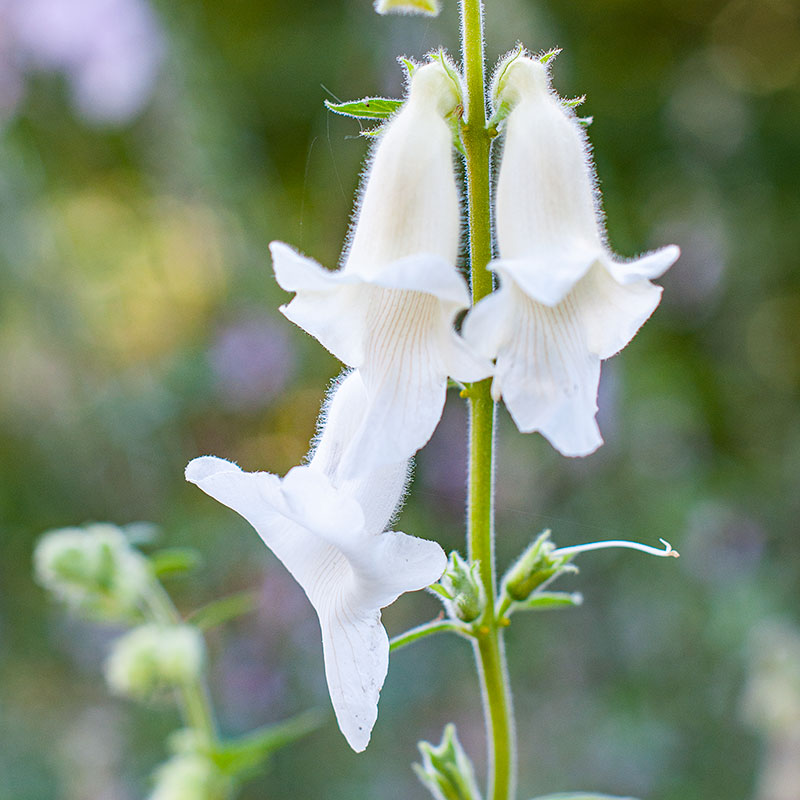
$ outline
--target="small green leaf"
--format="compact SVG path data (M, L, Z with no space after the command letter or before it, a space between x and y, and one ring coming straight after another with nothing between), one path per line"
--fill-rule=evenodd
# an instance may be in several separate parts
M257 608L259 601L258 593L254 591L246 591L227 596L211 602L190 614L186 621L204 631L214 628L226 622L253 611Z
M311 733L324 723L328 715L318 710L310 710L284 721L264 727L231 741L226 742L213 751L212 758L220 770L232 777L265 769L265 763L271 753Z
M583 596L579 593L551 592L540 592L532 595L526 600L519 602L516 601L512 603L511 611L520 610L546 610L556 608L572 607L581 605L583 601Z
M335 113L355 118L366 119L386 119L394 113L402 104L402 100L379 97L368 97L360 100L341 103L333 103L327 100L324 101L326 107Z
M154 552L149 558L152 569L156 577L160 578L164 576L190 572L198 567L202 562L202 558L198 552L191 548L167 548Z

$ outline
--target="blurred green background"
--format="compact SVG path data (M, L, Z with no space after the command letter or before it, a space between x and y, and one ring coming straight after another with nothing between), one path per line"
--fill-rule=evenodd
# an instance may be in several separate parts
M323 99L401 93L400 54L418 58L440 44L457 54L457 8L448 0L439 19L377 17L369 0L228 0L4 0L0 13L0 800L125 800L144 797L177 715L169 707L146 709L108 696L101 673L112 630L71 619L34 584L30 572L32 545L43 530L92 520L156 522L164 544L197 546L205 558L201 570L168 583L182 611L239 588L260 587L260 609L212 634L212 689L224 730L232 735L314 706L328 708L316 619L306 598L245 522L183 481L182 468L195 455L210 453L281 474L303 458L327 382L340 370L337 361L276 311L288 299L273 279L266 244L279 237L331 267L337 263L367 145L355 122L326 113ZM583 608L518 618L507 635L520 744L521 798L578 788L664 800L797 800L800 780L788 765L800 763L800 665L797 660L800 584L800 145L800 9L791 0L579 0L487 2L487 51L490 64L519 40L535 51L560 46L553 82L562 96L584 95L612 246L625 256L675 241L684 255L665 277L663 304L631 345L603 368L599 419L607 444L585 460L564 460L538 436L521 436L501 410L498 463L498 555L503 567L545 526L561 546L606 538L669 539L683 558L661 561L624 551L588 554L560 588L584 592ZM242 798L424 798L410 767L419 737L436 741L451 719L481 772L485 761L480 703L469 648L461 641L437 637L393 655L371 746L362 756L351 753L333 723L274 757L269 774L249 785ZM462 547L465 409L453 394L434 440L418 457L415 483L398 527L451 548ZM383 614L390 635L437 614L434 599L407 595Z

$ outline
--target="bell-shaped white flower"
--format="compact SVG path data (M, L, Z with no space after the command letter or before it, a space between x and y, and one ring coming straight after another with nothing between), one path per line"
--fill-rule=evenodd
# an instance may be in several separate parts
M343 362L360 370L369 396L368 408L347 457L349 466L368 469L371 465L405 460L428 441L442 413L448 375L460 381L478 380L491 374L491 363L473 354L453 328L454 315L470 304L467 286L455 268L460 232L459 204L452 159L452 134L445 117L461 101L454 73L437 61L414 70L408 100L387 124L373 155L344 264L338 272L332 272L280 242L270 244L277 281L286 291L296 291L296 297L280 310L291 320L312 335Z
M389 640L380 620L380 609L392 603L402 593L424 588L438 580L446 565L446 557L439 544L397 532L384 532L405 492L409 469L406 461L351 478L341 475L341 458L347 443L360 425L368 400L360 374L353 370L337 388L323 411L324 426L309 464L293 468L283 479L265 472L249 473L222 459L205 456L191 461L185 473L188 480L247 519L304 589L318 615L322 634L326 677L339 726L351 747L360 752L366 748L376 719L379 694L388 669Z
M595 420L601 360L620 352L658 305L662 289L648 281L661 275L680 256L677 246L669 246L627 262L613 256L607 245L589 145L577 117L551 89L546 65L537 60L517 55L502 65L496 87L496 102L512 107L506 119L504 151L497 185L496 222L499 258L489 265L501 278L501 289L478 303L465 320L464 337L487 357L497 357L493 387L494 398L502 398L521 432L540 431L563 455L580 456L591 453L603 442Z

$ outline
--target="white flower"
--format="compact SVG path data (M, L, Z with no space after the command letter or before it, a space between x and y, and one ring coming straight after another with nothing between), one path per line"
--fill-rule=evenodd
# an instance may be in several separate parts
M452 133L444 118L460 100L455 80L440 62L432 62L414 71L408 101L388 123L374 154L343 268L333 273L282 243L273 241L271 247L277 283L298 295L280 310L291 320L312 335L343 362L360 370L369 395L369 404L348 456L348 465L368 469L371 465L405 460L428 441L442 413L448 375L460 381L478 380L491 374L491 363L474 355L452 328L453 317L470 303L467 288L454 265L458 250L460 223L458 197L452 162Z
M579 456L591 453L603 442L595 420L600 362L622 349L659 304L661 289L648 281L662 274L679 256L679 249L672 245L627 262L616 258L607 247L589 146L579 122L551 89L545 64L519 55L506 63L497 83L497 102L513 107L506 121L505 143L497 190L496 228L500 257L489 265L501 278L501 289L477 304L465 320L464 337L485 355L497 358L493 388L495 399L502 397L521 432L541 431L563 455Z
M439 544L395 532L384 532L404 492L408 474L408 462L387 466L350 480L341 474L341 455L363 415L368 400L360 374L355 370L338 386L327 405L327 419L310 463L290 470L283 479L265 472L248 473L220 458L204 457L193 460L186 469L186 479L246 518L304 589L320 619L326 676L337 721L351 748L360 752L366 748L377 716L378 697L388 669L389 640L380 620L380 611L404 592L421 589L439 579L447 560Z

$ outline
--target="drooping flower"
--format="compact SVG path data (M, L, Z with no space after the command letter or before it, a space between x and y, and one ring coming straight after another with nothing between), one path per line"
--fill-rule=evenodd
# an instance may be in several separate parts
M293 468L283 479L265 472L249 473L222 459L205 456L192 461L185 472L188 480L247 519L303 588L318 614L322 635L326 677L339 726L352 748L360 752L366 748L376 718L379 694L388 669L389 640L380 620L380 609L392 603L402 593L426 587L440 578L447 560L439 544L397 532L384 532L403 495L408 477L408 463L404 461L350 478L341 471L341 458L350 439L359 426L367 405L367 394L359 371L353 371L339 384L323 412L324 425L309 464Z
M586 138L576 116L551 89L546 65L537 60L518 55L503 64L495 88L496 103L512 107L505 123L505 144L497 187L496 228L500 257L489 265L500 277L501 289L478 303L468 315L463 329L465 338L485 356L497 358L492 390L496 399L502 398L521 432L540 431L563 455L580 456L591 453L603 442L595 420L601 361L620 351L657 307L662 290L648 280L660 276L680 255L674 244L627 262L613 256L607 245L593 167Z
M316 338L345 364L360 369L369 397L366 413L348 455L348 466L367 470L371 465L405 460L428 441L442 413L448 376L464 382L489 376L492 364L473 354L453 328L453 317L470 303L466 285L454 266L458 250L460 223L458 197L452 161L452 134L445 117L461 102L455 74L436 61L414 71L407 101L385 127L372 160L343 267L332 273L279 241L270 244L277 281L284 289L298 293L282 310L287 317Z

